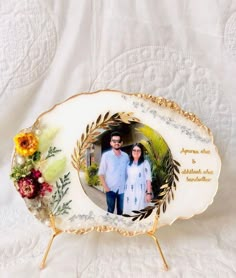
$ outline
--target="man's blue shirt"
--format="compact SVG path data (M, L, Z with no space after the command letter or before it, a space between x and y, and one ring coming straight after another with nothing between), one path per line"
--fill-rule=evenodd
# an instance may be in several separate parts
M120 194L124 193L124 189L126 180L126 170L129 160L129 159L128 155L124 152L122 150L120 155L116 155L113 150L110 150L104 153L103 153L99 168L98 175L103 175L105 179L107 185L110 189L110 190L114 192L118 192Z

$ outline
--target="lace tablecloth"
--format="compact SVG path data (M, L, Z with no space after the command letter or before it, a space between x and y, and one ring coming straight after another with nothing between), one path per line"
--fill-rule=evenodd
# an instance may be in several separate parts
M236 153L236 115L234 107L236 103L235 91L236 53L236 2L231 0L219 1L147 1L143 2L119 0L109 1L89 1L3 0L0 4L0 130L1 137L0 152L0 277L73 277L185 277L236 277L236 252L235 248L236 236L235 199L234 188L236 180L234 165ZM37 221L28 211L9 178L11 157L13 146L12 138L21 129L32 125L37 116L57 103L78 92L93 91L107 88L130 92L144 92L166 97L177 102L184 110L194 112L212 130L222 161L222 167L219 189L214 202L204 213L189 220L178 220L172 226L160 228L157 233L170 269L167 273L163 272L161 260L154 244L145 236L126 238L114 233L103 234L95 233L79 236L64 234L56 238L48 257L47 266L43 271L38 268L51 233L50 229Z

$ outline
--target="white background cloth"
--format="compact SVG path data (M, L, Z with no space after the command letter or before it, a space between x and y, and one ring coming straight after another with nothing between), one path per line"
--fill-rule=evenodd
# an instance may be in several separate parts
M0 191L0 277L173 277L236 277L236 234L235 199L236 115L235 111L236 99L236 0L217 1L211 0L156 1L98 0L77 1L35 0L1 0L0 7ZM166 97L177 102L184 110L194 112L212 130L222 161L222 169L219 181L219 190L212 205L202 214L187 220L178 220L170 226L164 227L156 232L170 268L168 272L162 272L162 262L154 244L147 236L126 238L114 233L92 233L80 236L66 234L60 235L56 238L49 254L46 269L39 271L39 265L50 235L50 230L37 221L28 211L9 178L11 155L13 148L12 138L21 129L32 125L39 114L76 93L107 88L131 92L144 92Z

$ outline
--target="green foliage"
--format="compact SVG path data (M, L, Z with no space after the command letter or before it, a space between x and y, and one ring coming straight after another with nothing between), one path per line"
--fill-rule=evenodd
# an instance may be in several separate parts
M54 155L62 150L55 148L57 147L51 147L51 145L48 151L47 155L45 159L47 159L51 157L56 156Z
M29 159L31 159L35 162L39 161L41 158L41 152L40 151L36 151L33 155L29 156Z
M100 182L98 174L97 176L98 170L98 164L94 163L92 163L91 166L87 167L85 174L86 174L86 181L88 185L95 186L100 185Z
M41 152L37 151L34 154L25 159L25 162L22 164L21 165L19 164L13 167L12 171L10 175L10 176L14 182L17 182L20 178L25 177L30 174L31 170L32 169L33 169L35 164L40 160L41 156Z
M30 174L31 170L34 166L33 160L31 159L27 159L23 165L18 165L14 167L13 166L12 172L10 176L13 180L13 181L17 182L20 178L25 177Z
M141 133L147 140L144 139L139 142L143 145L147 152L148 160L150 161L152 169L152 189L153 187L154 198L157 196L160 190L160 186L165 182L166 174L167 176L166 161L167 157L169 157L169 149L166 143L162 137L154 130L148 126L144 125L138 128L137 127L137 131Z
M50 204L52 207L52 212L54 216L66 214L68 214L70 209L70 202L71 204L72 200L70 200L61 204L62 201L64 197L67 193L69 189L68 185L71 183L70 178L69 179L70 172L66 173L63 178L59 178L59 181L56 182L56 190L52 196L52 200Z

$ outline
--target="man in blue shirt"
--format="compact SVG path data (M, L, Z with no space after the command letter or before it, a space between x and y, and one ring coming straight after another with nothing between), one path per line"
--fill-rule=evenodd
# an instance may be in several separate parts
M98 175L106 193L106 199L108 208L108 212L114 213L115 208L115 204L117 208L117 214L122 216L123 210L123 206L124 190L126 179L126 170L129 159L128 155L120 149L123 143L120 132L113 132L111 135L110 146L111 144L112 149L108 151L103 154L99 168Z

